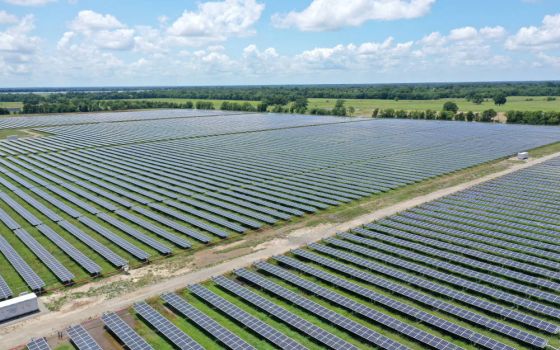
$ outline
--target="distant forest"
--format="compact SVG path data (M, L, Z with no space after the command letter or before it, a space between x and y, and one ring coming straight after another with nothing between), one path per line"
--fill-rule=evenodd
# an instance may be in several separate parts
M158 98L206 99L229 100L262 101L269 105L283 105L301 98L365 99L384 99L427 100L447 98L490 98L499 93L509 96L560 96L560 81L550 81L548 82L507 82L485 83L432 83L410 84L360 85L296 85L274 86L234 86L196 87L123 87L101 88L64 88L0 89L0 102L25 102L33 104L44 102L51 103L58 103L69 99L90 100L112 100ZM35 92L44 92L39 95Z
M109 111L158 108L217 109L233 111L291 113L346 116L354 114L354 107L345 105L345 99L418 100L458 99L464 98L473 103L480 104L486 99L492 99L496 105L505 105L508 96L546 96L551 102L560 96L560 82L543 82L462 83L456 83L365 85L316 85L179 87L60 88L12 89L0 89L0 102L22 102L21 114ZM385 118L433 119L490 122L498 113L491 108L479 113L458 111L458 105L448 100L441 111L411 111L387 109L373 111L372 117ZM507 111L507 123L560 125L560 111L547 112ZM332 108L309 108L308 98L334 99L335 103ZM0 114L9 114L13 112L5 108L0 108ZM219 104L215 104L215 100L224 100Z

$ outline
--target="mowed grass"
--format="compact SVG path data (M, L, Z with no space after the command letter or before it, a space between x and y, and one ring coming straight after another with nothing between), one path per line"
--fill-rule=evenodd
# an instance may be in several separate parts
M560 97L552 101L547 101L547 97L512 96L514 97L508 97L508 102L504 105L500 106L496 106L492 100L488 99L482 103L477 105L464 99L411 100L392 100L370 99L345 99L345 103L346 107L355 107L354 116L370 116L375 108L413 111L417 111L433 110L437 111L441 110L445 102L452 101L456 103L461 111L465 111L481 112L492 108L498 112L506 112L510 110L529 111L560 111ZM258 101L211 100L160 98L142 99L142 100L178 103L184 103L189 100L195 103L199 101L213 102L217 110L224 101L243 103L248 102L255 106L260 102ZM329 109L333 108L337 99L331 98L309 98L308 110L314 108Z
M517 96L508 98L507 104L500 106L496 106L493 101L488 99L482 103L478 105L463 99L414 100L397 100L361 99L346 99L345 105L354 107L355 111L354 115L363 115L370 116L375 108L413 111L418 110L422 111L429 110L441 110L445 102L452 101L456 103L461 111L466 111L481 112L492 108L498 112L506 112L510 110L531 111L560 111L560 97L553 101L546 101L547 97L538 97ZM329 109L334 106L336 99L320 99L310 98L308 108L320 108Z
M23 108L23 103L21 102L0 102L0 108Z

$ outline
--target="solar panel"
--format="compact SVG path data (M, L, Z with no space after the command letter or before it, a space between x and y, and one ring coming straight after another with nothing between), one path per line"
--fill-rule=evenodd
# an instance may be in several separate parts
M38 225L37 229L48 238L65 253L73 259L77 263L85 269L89 274L94 275L101 273L101 267L67 241L47 225Z
M205 302L210 304L233 319L251 330L260 337L264 338L281 349L301 350L307 349L306 348L294 340L275 329L259 319L244 311L240 308L202 286L200 285L193 285L188 288L190 292L196 295Z
M33 252L41 261L44 264L54 273L61 282L65 283L69 283L73 280L75 276L63 265L46 249L32 236L24 229L18 229L14 231L15 235Z
M103 314L101 318L106 327L130 350L153 350L153 348L116 314L117 313L109 312Z
M309 258L309 260L318 262L342 272L349 276L362 280L385 289L393 293L455 316L466 321L514 338L530 345L542 348L546 346L547 341L542 338L490 319L483 316L441 301L400 285L394 284L367 273L346 267L333 261L299 249L295 254ZM452 330L451 334L467 340L484 347L500 348L500 344L489 338L460 326L452 326L451 322L446 321L442 322L437 320L437 317L421 312L413 312L412 308L368 290L353 283L304 264L292 258L284 256L279 256L274 258L286 265L311 275L346 290L410 316L414 315L421 320L429 319L426 323L447 331ZM269 271L269 265L262 265Z
M330 244L342 247L369 257L379 259L386 263L392 264L429 277L437 279L445 283L456 285L462 288L480 293L495 299L504 301L512 305L525 308L541 314L553 317L560 318L560 310L556 308L526 299L498 289L487 287L481 284L474 282L445 273L414 263L409 262L384 253L379 253L370 249L354 244L332 238L325 240Z
M164 203L175 208L187 213L194 215L208 221L218 225L226 227L236 232L241 233L245 232L247 229L237 224L228 221L221 218L193 208L171 200L165 200ZM228 216L233 216L232 214Z
M101 211L100 210L93 206L81 200L56 186L49 186L45 188L47 188L51 191L73 204L83 209L91 214L97 214Z
M118 210L114 212L118 215L123 217L141 227L163 238L164 238L180 247L185 249L191 247L191 244L187 241L170 233L155 225L142 219L141 218L123 210Z
M216 339L229 348L234 350L239 349L255 349L253 347L227 329L199 310L191 305L176 294L172 293L167 293L162 295L162 299L171 306L171 307L196 324L204 331L212 335Z
M129 264L128 262L94 239L70 223L62 219L58 224L97 253L109 261L113 265L118 267L122 267Z
M36 216L31 213L7 194L3 192L0 192L0 199L1 199L16 212L32 225L34 226L38 225L42 223Z
M60 216L50 209L29 195L25 192L21 190L17 190L13 192L38 211L40 212L51 220L57 222L63 219Z
M151 219L164 225L174 229L177 231L185 234L204 243L210 242L210 238L203 234L196 231L190 229L175 222L155 213L149 210L139 206L136 206L131 209Z
M93 185L83 181L78 181L75 183L101 196L109 199L127 208L129 208L133 206L133 204L124 199L109 192L103 190Z
M76 326L72 326L67 328L67 332L72 342L77 348L79 350L102 350L102 349L86 330L82 325L78 325Z
M14 230L22 227L21 226L21 225L12 218L11 216L1 209L0 210L0 221L2 221L10 230Z
M163 254L171 254L171 249L165 245L154 239L136 230L124 223L113 217L105 213L101 213L96 216L117 228L126 233L145 244L150 246L158 251Z
M51 349L47 342L45 338L37 338L39 339L34 339L29 342L26 346L28 350L51 350Z
M38 188L32 188L31 191L33 192L43 199L62 211L74 218L79 218L79 217L83 216L83 214L63 203L59 200L48 194L42 190Z
M461 349L444 340L398 320L392 317L377 311L334 292L332 292L311 282L299 279L297 286L325 299L332 303L343 307L355 313L409 337L429 347L452 349ZM235 270L235 274L252 283L320 317L331 322L341 315L336 313L324 307L303 297L299 294L291 291L259 275L244 269ZM349 326L348 322L344 322L342 328L355 334L354 327L360 327L356 324ZM377 342L380 338L383 343L387 341L379 334L375 333ZM264 267L264 264L258 264L259 268ZM289 277L284 274L282 277ZM290 282L295 281L290 278Z
M321 343L329 348L336 350L354 350L358 348L347 342L287 310L239 285L239 284L221 276L213 278L213 281L228 291L238 296L257 307L268 314L273 316L298 331L303 333ZM403 347L402 349L407 349Z
M403 256L411 260L419 262L429 266L435 267L441 270L449 271L453 273L477 280L487 282L487 284L505 288L528 296L532 296L539 299L548 301L552 303L560 303L560 297L550 293L534 288L481 272L436 259L420 254L415 253L410 250L406 249L397 248L393 246L369 239L346 233L342 233L337 236L350 241L359 243L364 246L367 246L399 256ZM478 263L473 262L474 266ZM407 242L401 244L407 245Z
M319 244L314 243L307 246L312 249L351 263L356 265L396 279L436 294L442 295L447 298L450 298L474 307L529 326L538 329L551 333L555 333L559 330L558 326L531 316L476 297L446 287L438 283L433 283L429 281L373 262L348 253Z
M0 235L0 251L14 268L26 283L32 291L41 291L46 285L44 281L35 273L27 263L8 242L4 237Z
M458 244L447 243L439 240L423 236L423 235L412 233L390 227L377 224L370 224L365 226L368 230L365 235L376 234L370 231L374 231L404 239L410 242L421 242L423 245L437 248L443 253L445 250L454 252L481 260L491 262L491 266L498 268L497 264L518 270L524 271L543 276L549 277L553 277L555 272L550 270L529 264L511 259L491 254L478 250L465 247ZM552 289L556 289L554 283L538 277L533 277L532 283L536 284L540 286ZM424 231L422 228L417 230ZM552 285L548 283L553 283Z
M144 251L112 232L103 226L102 226L88 217L83 216L78 219L80 222L112 242L124 250L141 260L148 260L150 255Z
M112 211L118 210L117 209L117 207L110 203L92 194L82 190L78 188L77 187L67 183L62 183L62 186L76 194L82 197L87 199L92 202L95 203L100 206L107 210Z
M212 233L222 238L227 238L229 235L224 231L216 227L180 213L172 209L162 205L154 203L150 203L148 206L161 212L165 214L192 225L201 229Z
M9 287L6 282L0 274L0 300L2 300L10 298L13 296L13 293Z
M190 349L204 350L204 348L196 342L185 333L145 302L142 302L134 304L134 310L145 320L160 333L162 334L178 348L184 350L192 350Z

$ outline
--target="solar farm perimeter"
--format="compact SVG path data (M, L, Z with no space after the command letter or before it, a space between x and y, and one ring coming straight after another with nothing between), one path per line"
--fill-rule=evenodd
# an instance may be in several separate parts
M83 326L74 326L67 331L76 349L119 349L123 346L133 349L362 349L483 349L496 350L558 348L560 315L560 157L545 162L442 198L308 246L197 285L185 286L184 290L166 293L159 298L135 304L130 310L105 313L100 320L88 323L95 336ZM31 343L47 344L42 337Z

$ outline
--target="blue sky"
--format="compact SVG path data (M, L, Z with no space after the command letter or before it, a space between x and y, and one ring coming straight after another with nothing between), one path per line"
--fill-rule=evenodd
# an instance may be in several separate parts
M276 0L156 1L134 0L0 0L0 86L194 85L256 84L369 83L443 81L560 80L560 0L302 0L296 1Z

